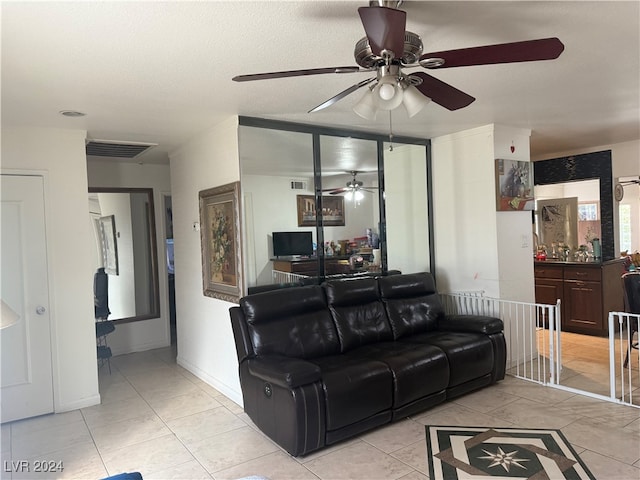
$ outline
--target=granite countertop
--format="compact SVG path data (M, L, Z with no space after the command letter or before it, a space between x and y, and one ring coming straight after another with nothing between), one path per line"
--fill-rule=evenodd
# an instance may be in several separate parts
M592 266L601 266L625 261L621 258L603 261L595 261L591 260L587 261L565 261L558 259L552 259L548 258L545 260L538 260L534 259L534 265L556 264L561 265L569 265Z

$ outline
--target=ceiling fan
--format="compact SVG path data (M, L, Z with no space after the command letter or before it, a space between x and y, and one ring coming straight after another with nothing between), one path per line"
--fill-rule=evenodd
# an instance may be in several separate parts
M366 119L374 119L378 110L392 110L403 104L411 118L418 113L430 100L451 111L470 105L476 98L424 72L404 73L403 68L421 67L431 70L456 67L557 59L564 49L562 42L556 37L427 53L423 54L423 44L419 35L406 30L406 12L398 9L403 0L370 0L368 7L359 7L358 12L367 35L356 43L354 55L357 66L329 67L264 73L234 76L232 80L237 82L333 73L375 72L376 76L359 82L308 111L308 114L328 107L364 86L370 86L363 97L353 108L356 113Z
M344 194L347 200L354 200L358 202L364 198L363 192L375 193L373 192L379 188L377 187L365 187L363 182L356 179L358 171L351 171L352 179L347 182L345 187L325 189L321 190L324 192L329 192L330 195L335 195Z

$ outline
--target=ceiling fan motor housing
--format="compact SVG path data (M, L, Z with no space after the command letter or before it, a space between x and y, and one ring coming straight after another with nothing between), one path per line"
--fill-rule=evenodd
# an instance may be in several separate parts
M368 38L365 36L356 43L354 54L356 63L360 66L367 69L377 67L385 61L379 56L373 54ZM410 31L405 31L404 40L404 51L400 61L404 65L411 65L417 63L423 51L423 45L420 36Z

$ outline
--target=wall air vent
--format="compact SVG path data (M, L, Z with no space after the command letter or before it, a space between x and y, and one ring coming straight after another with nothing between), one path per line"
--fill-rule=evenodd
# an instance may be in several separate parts
M129 142L102 140L88 140L86 144L86 155L91 156L110 157L131 159L135 158L144 152L153 147L157 146L157 144L134 142Z
M306 190L307 188L307 182L305 181L295 180L291 180L290 185L291 185L291 189L296 190Z

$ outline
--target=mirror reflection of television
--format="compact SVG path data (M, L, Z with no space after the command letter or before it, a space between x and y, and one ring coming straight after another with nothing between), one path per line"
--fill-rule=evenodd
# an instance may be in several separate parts
M312 232L308 231L298 231L294 232L272 232L273 246L273 253L274 257L289 256L311 256L313 253L313 247Z

